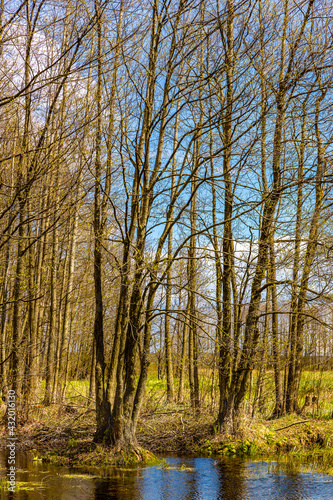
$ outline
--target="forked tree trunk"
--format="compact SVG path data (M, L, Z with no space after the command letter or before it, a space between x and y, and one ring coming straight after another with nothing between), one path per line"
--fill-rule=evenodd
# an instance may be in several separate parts
M132 449L136 453L140 453L135 436L138 418L144 395L148 372L151 335L151 325L153 317L153 301L158 287L154 270L160 262L162 250L172 225L172 212L175 199L172 200L168 210L166 227L159 241L155 259L149 267L150 284L145 285L146 258L145 253L148 220L153 200L154 188L161 166L171 79L175 67L172 63L176 49L176 27L171 42L167 75L165 81L158 140L153 168L150 162L150 145L158 50L164 21L162 15L158 11L158 1L156 0L153 6L149 67L141 131L136 152L135 172L131 200L131 223L126 236L125 247L128 258L126 264L129 271L131 259L134 263L134 273L129 310L127 304L129 291L121 293L118 307L119 329L119 336L117 340L117 347L119 354L116 364L110 367L110 381L116 366L117 381L112 413L112 424L109 435L109 440L116 450ZM140 353L140 374L137 382L136 365L137 355L143 339L143 343ZM134 233L136 237L135 250L130 253ZM175 22L179 22L181 7Z
M293 72L294 60L312 10L313 0L309 2L300 30L289 52L289 60L287 65L285 60L286 54L287 27L289 22L289 4L286 0L284 11L284 24L283 28L281 58L278 87L276 93L276 114L273 144L272 171L272 184L269 194L263 198L263 209L259 236L257 262L251 288L250 298L245 325L244 338L238 369L233 371L229 395L225 412L220 413L218 420L224 431L232 428L237 428L247 387L248 380L255 356L259 338L258 319L261 301L262 285L269 260L268 248L273 233L275 212L282 194L281 189L281 168L280 164L282 140L282 133L285 119L286 103L286 95Z

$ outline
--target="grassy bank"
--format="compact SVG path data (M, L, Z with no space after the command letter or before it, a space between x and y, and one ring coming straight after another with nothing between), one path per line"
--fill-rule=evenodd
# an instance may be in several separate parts
M302 417L291 415L275 420L244 420L237 434L233 436L220 434L214 424L214 416L209 409L203 410L197 415L189 408L165 407L163 412L159 411L142 415L138 429L138 443L144 449L149 450L145 458L146 462L154 463L154 456L163 453L192 454L198 456L227 456L274 457L278 455L291 455L301 460L314 459L325 463L325 467L333 472L329 465L333 463L333 420L321 418ZM34 459L40 459L63 464L94 465L129 465L136 462L136 457L129 454L114 455L111 449L92 443L95 428L93 412L84 412L76 414L68 414L62 408L54 406L43 410L40 421L32 421L18 430L19 448L23 450L30 450Z
M302 402L309 395L316 396L310 405L305 407L301 415L290 415L274 420L269 419L274 402L271 389L271 381L268 373L265 382L265 407L253 413L250 390L245 405L247 416L243 420L236 435L223 435L214 424L217 412L216 388L211 385L212 376L201 373L202 392L202 406L199 412L194 411L187 400L182 404L166 404L166 388L164 380L159 380L152 374L148 381L146 401L139 422L137 436L139 445L143 451L143 459L150 463L155 460L154 456L164 453L191 454L199 456L242 456L261 457L291 456L302 461L313 460L323 463L325 469L333 472L330 465L333 461L333 424L332 413L333 373L306 372L303 376L300 392ZM137 461L137 456L130 454L114 454L112 449L98 445L92 442L95 429L95 414L93 406L87 405L87 396L88 386L86 382L72 382L68 387L65 403L45 407L40 404L33 404L29 412L29 419L23 426L17 429L18 447L24 450L31 450L33 458L68 464L95 465L128 465ZM5 445L6 432L4 428L1 445ZM254 394L256 380L254 374L252 389Z

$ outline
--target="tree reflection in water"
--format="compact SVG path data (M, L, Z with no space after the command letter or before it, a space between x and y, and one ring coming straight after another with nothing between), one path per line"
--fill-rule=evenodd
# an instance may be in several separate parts
M248 498L247 491L246 462L234 458L227 458L229 459L224 459L216 463L216 469L218 469L220 486L218 500L244 500Z
M15 500L39 500L43 498L50 500L210 500L333 500L332 476L304 471L304 464L291 462L281 463L268 463L261 461L257 462L238 458L224 457L220 459L181 457L167 457L167 466L143 467L129 469L123 468L98 467L83 469L77 469L39 462L33 462L31 453L17 452L17 480L20 486L14 496ZM7 469L7 453L5 449L0 455L0 472L2 483L0 498L10 499L5 488Z

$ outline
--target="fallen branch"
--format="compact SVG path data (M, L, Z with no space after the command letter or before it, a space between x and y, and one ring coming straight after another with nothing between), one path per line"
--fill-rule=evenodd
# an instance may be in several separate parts
M88 410L82 413L75 417L73 421L71 422L73 423L80 418L88 413L93 412L97 411L95 410L97 409L88 409Z
M143 412L142 417L146 417L163 415L172 414L176 414L185 413L190 408L181 408L181 409L165 411L163 412L158 412L156 411L148 413L144 413ZM187 414L191 414L190 412Z
M293 423L288 425L277 429L272 429L276 432L290 427L296 425L308 422L311 420L304 420L302 421L295 422Z

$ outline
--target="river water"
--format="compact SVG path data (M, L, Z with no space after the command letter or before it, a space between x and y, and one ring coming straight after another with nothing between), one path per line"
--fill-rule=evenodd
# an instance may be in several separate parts
M333 500L333 476L324 474L306 472L291 462L285 465L274 462L257 461L225 457L221 459L180 457L166 457L166 465L141 467L129 469L123 468L79 468L63 467L32 460L31 453L18 452L16 456L16 491L13 495L7 491L6 476L8 472L7 453L0 454L1 499L36 500L100 500L104 499L121 500L284 500Z

